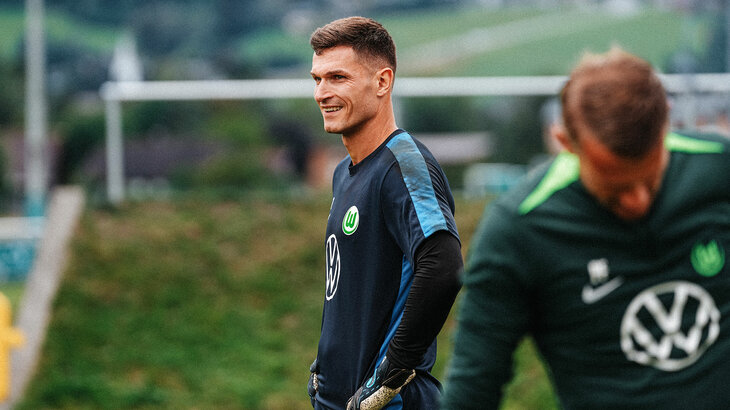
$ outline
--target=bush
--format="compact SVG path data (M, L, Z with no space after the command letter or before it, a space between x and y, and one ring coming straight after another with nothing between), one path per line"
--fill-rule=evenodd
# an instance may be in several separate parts
M76 174L80 168L85 158L95 149L104 143L105 133L105 118L101 112L84 114L76 112L70 112L64 116L65 120L60 126L61 142L61 154L58 165L57 176L59 182L65 184L73 182Z

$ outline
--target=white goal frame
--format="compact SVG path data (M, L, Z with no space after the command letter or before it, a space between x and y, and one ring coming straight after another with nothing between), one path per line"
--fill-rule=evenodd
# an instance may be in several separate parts
M157 81L108 82L102 85L100 93L105 103L106 129L106 167L107 197L112 204L119 204L125 197L123 160L124 156L122 128L122 102L129 101L236 100L313 98L314 82L310 79L262 79L258 80ZM393 97L440 97L557 95L566 80L567 76L516 76L512 77L422 77L398 78L393 91ZM730 93L730 73L716 74L669 74L660 76L669 94L691 95L698 93Z

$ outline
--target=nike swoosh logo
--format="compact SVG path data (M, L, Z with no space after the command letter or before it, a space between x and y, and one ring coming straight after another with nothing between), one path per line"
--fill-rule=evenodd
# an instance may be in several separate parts
M589 304L595 303L609 294L615 290L623 284L623 277L617 277L595 288L588 285L584 285L581 296L584 303Z

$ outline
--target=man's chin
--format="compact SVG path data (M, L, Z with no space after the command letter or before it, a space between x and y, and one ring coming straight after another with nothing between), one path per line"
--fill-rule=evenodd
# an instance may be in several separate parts
M621 210L614 209L612 211L614 215L625 222L636 222L644 218L648 212L632 212Z
M325 126L324 128L325 132L329 133L330 134L336 134L341 135L346 134L353 129L335 126Z
M342 132L342 127L337 126L333 124L329 124L325 123L324 128L325 132L333 134L341 134Z

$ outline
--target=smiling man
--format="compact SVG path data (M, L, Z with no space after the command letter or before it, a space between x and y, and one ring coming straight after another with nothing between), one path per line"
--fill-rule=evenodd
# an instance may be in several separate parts
M316 30L309 41L314 51L311 74L315 82L314 97L321 110L325 131L340 135L349 155L336 167L333 178L333 196L326 232L326 280L321 332L317 357L312 365L308 391L316 409L377 409L381 408L436 409L441 385L430 373L436 357L436 338L460 288L459 274L462 267L460 243L453 215L454 203L446 177L431 153L418 141L396 125L391 99L396 67L395 45L383 26L369 18L351 17L334 21Z
M525 179L518 187L490 205L469 249L458 328L443 399L443 409L495 409L500 406L503 388L511 376L513 351L524 336L531 335L548 368L562 409L721 409L730 404L730 392L721 381L730 377L730 271L725 257L730 251L730 141L718 135L693 135L668 132L668 102L661 81L648 63L617 48L606 53L586 56L573 71L562 92L563 121L554 134L566 150Z

